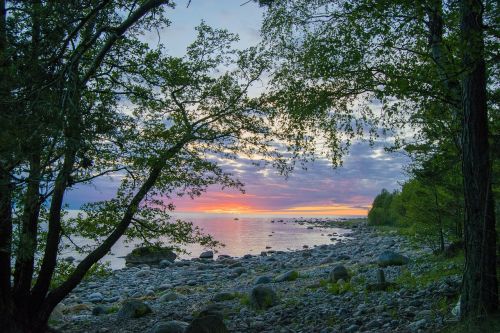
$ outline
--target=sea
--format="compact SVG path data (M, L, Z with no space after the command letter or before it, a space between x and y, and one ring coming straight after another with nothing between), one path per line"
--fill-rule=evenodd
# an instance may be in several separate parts
M321 217L290 217L268 216L234 216L230 214L186 214L178 213L173 217L193 222L194 225L200 227L204 232L225 245L214 249L215 257L219 255L228 255L234 257L240 257L248 254L257 255L264 251L272 250L279 251L290 251L327 244L334 244L338 240L331 240L333 232L336 239L342 239L343 235L351 231L347 228L323 228L319 226L315 226L311 229L309 224L299 222L309 220L327 221L348 219L348 217L341 216ZM112 248L109 254L100 261L105 262L114 270L125 267L125 261L124 256L131 252L133 248L139 245L139 241L126 242L121 238ZM188 253L179 255L179 259L189 259L199 257L202 251L209 250L198 244L190 244L182 248ZM77 259L81 259L76 253L62 253L62 257L71 255Z

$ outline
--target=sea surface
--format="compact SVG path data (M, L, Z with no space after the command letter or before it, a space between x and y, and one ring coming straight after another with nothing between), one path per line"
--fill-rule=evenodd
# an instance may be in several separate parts
M326 244L332 244L336 242L331 240L329 234L336 233L340 236L351 231L349 229L335 228L323 228L315 226L311 230L308 224L299 224L298 221L310 220L315 218L296 218L241 216L236 217L228 214L221 215L205 214L179 214L174 217L191 221L212 237L225 245L216 249L215 257L222 254L238 257L248 254L257 255L266 250L287 251L302 249L304 245L311 247ZM125 267L125 257L139 242L125 243L121 238L113 247L110 254L106 255L101 261L109 263L112 269L119 269ZM180 258L188 259L197 257L207 249L197 244L191 244L184 247L188 254L181 254ZM317 218L321 220L334 220L344 218L337 216L328 218ZM73 255L78 259L78 255Z

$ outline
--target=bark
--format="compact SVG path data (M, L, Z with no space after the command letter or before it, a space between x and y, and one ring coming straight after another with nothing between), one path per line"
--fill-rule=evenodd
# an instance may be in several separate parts
M10 169L9 165L11 156L5 146L0 148L0 323L4 323L1 329L10 330L9 319L13 313L13 308L11 288L11 272L12 230L12 186L10 178ZM8 100L10 100L10 77L9 73L10 61L10 57L8 54L8 48L6 34L6 21L5 0L0 0L0 107L2 118L2 129L5 124L5 114L10 112ZM2 142L9 142L5 140L6 131L1 130L0 134Z
M463 44L463 58L464 72L462 82L463 132L462 134L464 190L465 198L465 222L464 229L465 251L465 267L461 299L461 318L475 318L496 312L498 308L498 288L496 272L496 237L494 203L491 188L492 175L489 154L486 85L486 69L484 57L484 47L482 19L482 6L480 1L474 0L461 0L461 29Z

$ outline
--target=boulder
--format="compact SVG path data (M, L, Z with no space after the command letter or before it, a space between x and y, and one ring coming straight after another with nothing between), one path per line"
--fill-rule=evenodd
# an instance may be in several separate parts
M143 302L139 300L133 299L129 299L124 302L121 308L117 314L117 318L120 319L139 318L144 316L147 314L152 312L151 308Z
M169 292L165 294L159 297L161 298L157 299L160 301L158 302L168 302L176 300L180 297L179 296L177 293L173 292Z
M278 298L276 292L271 288L266 286L258 285L251 290L250 297L250 302L253 307L257 309L266 309L272 307L278 303Z
M150 333L184 333L189 324L185 322L174 320L170 321L164 322L158 322L150 331Z
M406 264L409 262L409 258L406 257L402 255L392 251L384 251L384 252L380 254L377 260L378 265L382 267L393 266L398 266Z
M103 315L101 314L106 314L108 311L109 310L105 307L101 305L98 305L92 309L92 314L96 316Z
M104 297L103 297L102 293L98 292L94 292L88 296L88 300L93 303L95 303L103 301Z
M341 279L345 281L349 281L350 277L348 272L344 265L339 264L339 265L334 266L332 270L329 275L329 278L330 282L336 282Z
M272 278L268 276L260 276L256 278L254 282L254 285L264 284L272 282Z
M131 266L146 264L151 265L159 265L161 261L166 260L173 263L177 256L170 248L166 247L145 246L136 248L130 253L125 257L126 265Z
M299 275L298 271L292 270L277 276L275 279L276 282L293 281L297 279Z
M223 319L221 317L214 315L207 315L194 319L188 327L186 328L185 333L225 333L229 332L227 328L224 323Z
M213 251L205 251L200 254L199 258L204 259L213 259L214 254Z

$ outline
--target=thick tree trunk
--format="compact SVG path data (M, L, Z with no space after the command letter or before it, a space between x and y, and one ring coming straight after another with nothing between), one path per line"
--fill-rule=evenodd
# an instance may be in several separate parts
M461 0L461 14L462 18L461 27L463 43L463 62L465 71L462 82L463 129L462 141L463 151L463 169L466 218L464 228L465 252L465 266L461 302L461 312L462 318L472 318L494 313L498 308L498 289L496 271L496 237L494 203L491 188L492 177L489 156L487 104L486 95L486 74L483 50L484 44L482 32L482 11L481 2L476 0Z

